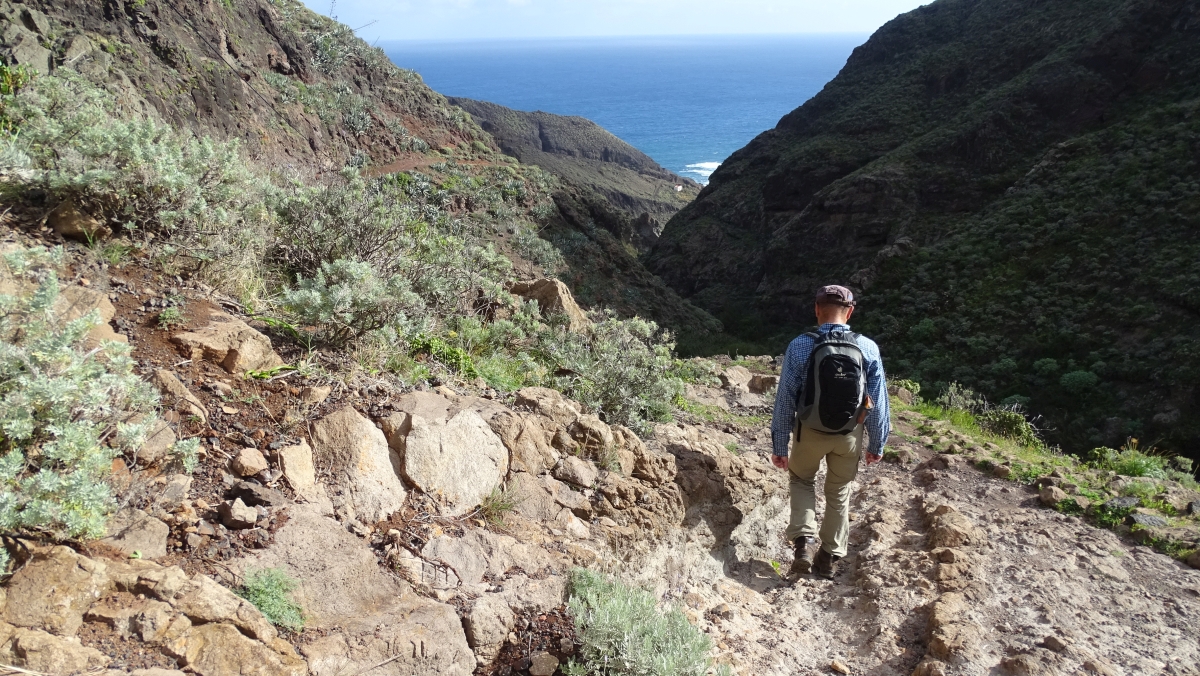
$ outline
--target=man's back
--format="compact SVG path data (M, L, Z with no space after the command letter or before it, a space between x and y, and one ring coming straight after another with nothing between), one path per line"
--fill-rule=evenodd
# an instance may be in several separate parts
M775 455L786 457L788 453L788 444L793 425L799 397L803 394L808 372L808 363L815 342L812 336L804 333L792 341L787 350L777 392L772 425L773 448ZM867 393L871 398L874 407L869 411L864 424L869 438L868 453L879 457L890 432L890 413L886 389L886 378L878 345L868 337L858 335L856 341L862 351L867 381ZM822 334L834 330L850 331L850 327L845 324L828 323L820 326L817 332Z

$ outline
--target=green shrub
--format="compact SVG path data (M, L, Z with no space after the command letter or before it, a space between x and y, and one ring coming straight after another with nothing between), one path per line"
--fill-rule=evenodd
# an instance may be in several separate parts
M423 309L421 299L412 291L406 279L397 274L383 280L369 263L340 259L330 263L322 263L314 278L298 280L297 288L283 290L282 306L303 324L317 327L325 341L335 345L341 345L368 332L382 328L408 313Z
M248 571L244 584L237 590L237 594L249 601L270 621L274 624L295 632L303 630L305 623L304 609L289 596L298 586L298 582L289 576L285 571L276 568Z
M478 375L470 355L462 348L449 344L441 338L436 336L418 336L411 341L412 355L418 355L423 354L465 377L472 378Z
M1091 450L1088 459L1090 465L1095 468L1112 471L1124 476L1163 479L1172 478L1185 473L1173 471L1169 464L1169 458L1155 454L1153 450L1146 452L1138 449L1138 439L1130 439L1121 450L1103 447Z
M712 646L709 638L690 624L679 610L660 611L650 593L605 578L591 571L577 569L571 572L571 593L568 606L574 620L578 639L582 645L579 650L581 661L568 663L563 672L571 676L705 676L712 665L707 655Z
M0 454L0 531L36 531L52 537L99 537L105 533L107 517L116 506L108 479L114 457L120 453L133 454L156 424L157 393L136 375L129 345L111 342L91 351L82 349L82 340L100 320L96 313L64 323L55 309L59 288L55 271L62 263L62 250L32 249L7 253L0 262L0 278L35 287L28 293L0 296ZM198 439L178 443L174 451L184 459L195 456Z
M181 132L119 107L114 96L65 68L53 76L40 76L14 94L3 96L3 112L11 124L0 133L7 148L0 156L0 190L8 198L21 201L40 194L53 209L68 202L110 226L147 230L170 235L178 247L175 253L199 263L224 265L226 274L242 274L253 269L266 241L262 205L263 184L248 170L236 142L223 143Z
M496 486L489 495L484 498L479 508L479 513L486 523L494 527L504 527L506 515L514 511L520 501L516 494Z
M587 331L574 333L560 326L555 335L546 339L543 348L549 364L557 374L553 379L554 386L600 415L609 423L625 425L641 433L648 432L651 422L670 419L672 402L681 390L681 382L672 375L673 359L671 337L654 323L640 318L621 320L607 313Z
M113 95L68 69L51 76L37 78L15 95L6 96L5 111L12 121L13 132L5 135L13 150L7 161L4 191L17 199L37 190L44 191L54 206L67 201L110 225L147 229L215 247L227 253L248 243L243 221L260 197L260 186L242 159L238 144L197 137L120 109Z
M1098 375L1089 371L1073 371L1063 375L1060 379L1060 385L1069 392L1076 394L1082 394L1092 389L1099 383L1100 379Z
M973 390L962 386L955 382L951 382L936 400L937 404L943 408L974 412L986 404L985 400Z
M908 391L915 396L919 395L921 388L920 384L918 382L911 380L904 379L892 381L892 384L897 387Z
M1036 429L1016 406L1009 408L990 408L975 415L981 429L997 436L1013 440L1026 447L1043 445Z

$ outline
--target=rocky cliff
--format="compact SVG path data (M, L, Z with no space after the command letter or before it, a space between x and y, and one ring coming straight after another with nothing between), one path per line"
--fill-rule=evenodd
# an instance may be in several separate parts
M940 0L892 20L853 53L841 73L817 95L726 161L697 199L669 222L648 266L684 296L718 315L730 331L778 349L811 319L811 294L818 284L841 282L862 292L855 326L878 339L893 372L922 381L933 391L957 380L996 400L1024 404L1046 418L1050 438L1072 450L1119 444L1130 435L1200 456L1200 389L1194 286L1200 274L1198 165L1200 132L1195 115L1200 77L1200 4L1185 0L1117 0L1029 3Z
M540 111L530 112L517 111L494 103L451 97L448 101L469 113L486 133L490 134L502 152L524 163L539 166L575 186L598 194L616 209L627 213L632 221L625 231L613 233L623 240L631 242L640 249L649 248L658 238L663 224L698 193L700 187L694 182L667 171L646 155L593 122L581 117L556 115Z

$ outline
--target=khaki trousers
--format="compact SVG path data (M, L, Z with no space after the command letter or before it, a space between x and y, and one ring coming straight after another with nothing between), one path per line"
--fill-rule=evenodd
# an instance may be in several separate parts
M844 557L847 552L849 525L850 484L856 477L862 453L864 427L860 425L854 432L845 435L829 434L801 427L792 445L788 463L791 512L786 538L790 542L801 536L811 537L818 535L816 517L815 477L824 458L827 468L824 491L826 501L824 517L819 534L823 549L837 557Z

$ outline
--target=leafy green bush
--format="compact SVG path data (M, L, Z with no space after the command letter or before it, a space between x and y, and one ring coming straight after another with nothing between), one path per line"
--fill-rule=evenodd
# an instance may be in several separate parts
M948 409L956 409L973 412L985 405L984 399L973 390L962 386L956 382L951 382L936 400L937 404Z
M305 623L304 609L289 596L298 586L298 582L289 576L285 571L276 568L248 571L244 584L237 590L237 594L249 601L271 622L294 632L303 630Z
M976 414L976 418L981 429L992 434L1015 441L1024 446L1040 446L1042 442L1035 427L1016 406L1008 408L989 408Z
M414 311L420 311L423 307L421 300L411 289L407 280L397 274L383 280L370 264L359 261L340 259L330 263L322 263L314 278L298 280L297 288L283 290L282 306L303 324L318 327L324 340L335 345L341 345L368 332L379 329Z
M591 571L577 569L571 572L571 593L568 606L574 618L582 662L571 661L563 670L570 676L705 676L712 665L707 655L711 648L710 639L690 624L679 610L659 611L651 593L606 578Z
M1066 390L1071 393L1080 394L1084 393L1093 388L1099 383L1100 379L1098 375L1089 371L1073 371L1063 375L1060 379L1060 385Z
M129 345L109 342L93 350L82 350L82 340L100 320L96 313L68 322L61 321L56 305L60 293L55 269L62 265L62 249L19 250L6 254L0 262L0 280L8 279L18 291L17 295L0 295L0 453L0 529L7 532L29 530L55 537L99 537L105 533L107 517L116 506L108 479L115 455L136 452L156 423L157 393L136 375ZM184 460L195 455L197 439L175 445ZM26 283L34 286L28 294L19 292Z
M599 414L609 423L625 425L641 433L647 433L651 422L670 419L672 402L681 389L681 382L671 374L674 365L671 337L654 323L640 318L622 320L609 313L585 332L572 332L561 326L543 346L548 363L555 368L554 386Z
M898 388L904 389L916 396L921 392L921 386L917 381L901 379L903 380L896 380L891 383Z
M436 336L418 336L410 343L413 355L424 354L465 377L475 377L477 374L470 355L466 351L459 347L451 345L441 338Z
M1156 454L1152 448L1149 452L1139 449L1137 439L1130 439L1120 450L1104 447L1094 449L1089 453L1088 464L1095 468L1112 471L1125 476L1161 479L1176 478L1191 478L1189 474L1172 469L1170 465L1170 459L1166 456Z

